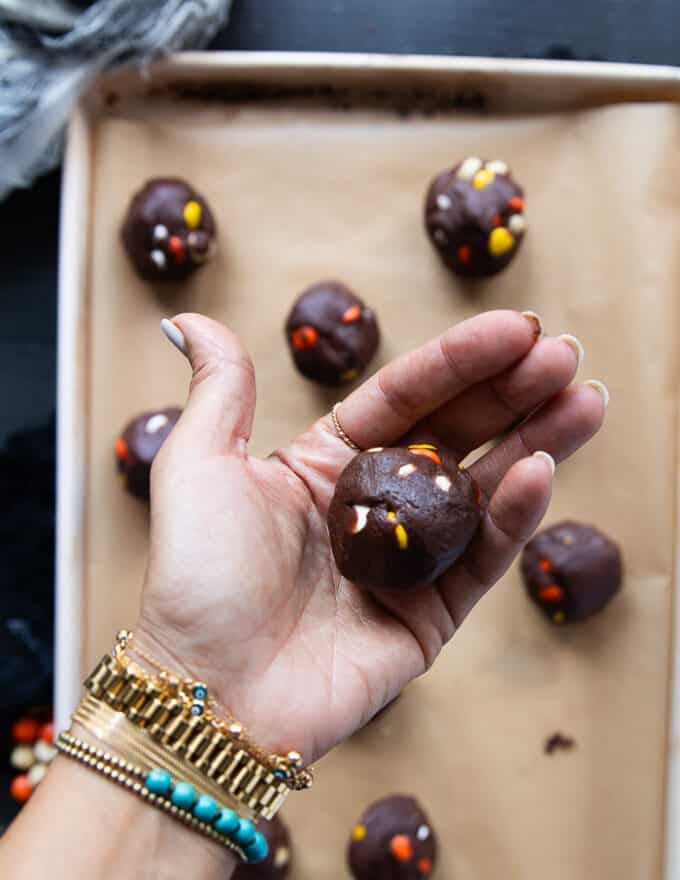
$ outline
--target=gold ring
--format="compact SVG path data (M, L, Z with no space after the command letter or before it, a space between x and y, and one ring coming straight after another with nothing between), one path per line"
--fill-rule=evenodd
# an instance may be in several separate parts
M336 403L331 410L331 417L334 429L337 435L348 447L354 451L360 451L360 447L353 441L341 426L337 413L340 403Z

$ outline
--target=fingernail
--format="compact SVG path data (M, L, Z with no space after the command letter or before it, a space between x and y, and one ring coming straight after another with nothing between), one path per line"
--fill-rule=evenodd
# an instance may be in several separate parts
M570 334L561 334L558 338L558 340L562 341L571 347L577 355L577 369L582 363L585 353L583 345L578 338Z
M533 453L533 457L535 457L545 461L548 465L551 471L551 474L554 474L556 466L554 458L548 453L540 450Z
M605 384L600 381L595 379L591 379L584 382L583 384L587 385L595 389L602 397L605 411L607 409L610 398L610 394Z
M532 311L528 310L521 313L523 317L530 321L534 328L534 336L536 341L543 335L543 328L542 321L539 315Z
M163 332L167 338L183 355L187 355L185 337L181 330L167 318L163 318L160 325Z

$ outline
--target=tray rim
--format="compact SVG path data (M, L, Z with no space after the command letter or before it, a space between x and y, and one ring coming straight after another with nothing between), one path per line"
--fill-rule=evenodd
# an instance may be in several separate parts
M59 238L57 400L57 481L55 572L55 651L54 704L55 724L67 728L71 710L77 704L81 691L83 561L81 538L85 529L88 378L85 371L89 314L86 289L88 224L81 222L91 207L92 134L101 103L113 86L131 95L157 85L202 81L246 82L295 84L320 80L321 75L335 78L341 86L385 77L394 83L405 75L452 88L460 84L504 88L496 98L502 107L524 106L558 110L635 101L680 103L680 68L659 65L430 55L400 55L359 53L235 52L189 52L176 54L145 68L126 68L101 76L80 100L69 121L62 176ZM680 640L680 604L675 599L680 579L677 563L680 523L676 533L671 660L669 666L668 730L666 743L663 837L660 860L664 880L680 880L680 835L672 833L680 824ZM680 475L676 483L676 508L680 493Z

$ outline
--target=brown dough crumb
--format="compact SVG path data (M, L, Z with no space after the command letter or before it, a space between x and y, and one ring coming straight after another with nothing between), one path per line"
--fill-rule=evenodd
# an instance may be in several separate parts
M544 752L549 755L558 750L564 750L568 751L573 749L576 744L574 739L564 735L559 732L556 732L547 738L544 744Z

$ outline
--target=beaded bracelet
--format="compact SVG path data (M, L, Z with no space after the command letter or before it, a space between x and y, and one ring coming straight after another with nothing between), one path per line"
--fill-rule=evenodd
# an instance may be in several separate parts
M187 781L174 780L166 769L157 767L145 771L140 767L74 736L70 732L62 731L55 742L56 748L68 757L77 761L133 792L149 803L157 807L207 837L219 842L236 854L245 862L252 864L263 860L268 855L268 845L266 840L249 819L241 818L232 810L221 806L209 795L197 793L193 785Z

